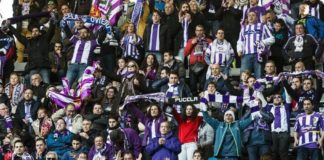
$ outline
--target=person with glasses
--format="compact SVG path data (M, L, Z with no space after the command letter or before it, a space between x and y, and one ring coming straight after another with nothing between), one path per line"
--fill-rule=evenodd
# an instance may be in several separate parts
M314 111L314 105L313 100L309 98L304 98L303 103L304 112L297 115L296 120L296 122L294 128L295 131L294 136L294 146L297 147L297 160L306 160L304 159L318 160L322 159L321 150L323 146L324 138L324 122L322 114L318 112Z
M26 152L24 143L20 140L18 140L14 142L14 151L12 157L13 160L20 160L18 159L27 160L34 160L32 156L27 152Z
M57 156L62 157L64 153L66 153L70 149L73 137L73 133L71 132L67 129L67 125L64 119L63 118L59 118L56 123L56 129L53 131L48 135L46 140L49 152L50 151L54 151L59 155Z
M289 96L290 95L286 95L286 100L284 100L282 96L278 93L277 93L273 95L272 100L273 104L268 104L266 107L269 112L273 114L274 118L273 122L271 123L271 127L272 147L271 146L272 153L272 158L275 159L281 160L285 160L289 159L288 156L288 152L290 141L290 125L289 120L290 122L291 104L291 100Z
M113 80L117 81L121 83L119 91L114 100L114 102L112 108L112 113L118 112L118 108L120 103L123 102L123 101L126 96L130 96L147 93L150 90L146 87L146 83L144 75L140 74L139 71L139 67L137 63L133 60L129 60L127 64L127 70L125 74L121 75L115 75L103 70L103 74L107 76L109 78Z
M53 51L49 53L49 57L51 69L51 75L57 80L55 81L60 81L63 76L64 78L67 67L67 56L65 52L63 50L63 46L61 42L57 42L55 43L54 44L54 49Z
M58 160L58 156L56 152L51 151L47 153L46 156L46 160Z
M32 155L35 160L44 160L46 159L47 147L45 140L43 138L39 138L35 140L37 141L35 143L36 149L35 153L34 151Z
M66 107L59 110L54 113L51 117L55 123L56 123L58 119L64 119L67 125L68 126L66 126L68 130L75 134L79 133L82 128L82 124L83 118L81 114L76 113L76 109L74 104L72 103L71 103L66 106Z

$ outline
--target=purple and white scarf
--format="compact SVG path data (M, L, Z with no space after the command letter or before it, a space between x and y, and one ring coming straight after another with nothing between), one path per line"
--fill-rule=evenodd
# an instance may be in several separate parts
M139 23L143 8L144 2L143 0L137 0L137 1L134 7L131 19L131 22L134 23L135 27L136 29L138 25L138 23Z
M159 24L152 24L151 29L150 38L149 47L149 51L160 51L160 29L161 25Z
M189 26L189 22L185 17L182 22L180 23L182 23L183 33L183 47L185 47L187 43L188 39Z

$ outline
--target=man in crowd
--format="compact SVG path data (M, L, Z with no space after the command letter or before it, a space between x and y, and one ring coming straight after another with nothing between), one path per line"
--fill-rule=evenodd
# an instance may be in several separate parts
M261 78L262 74L264 59L266 55L265 47L270 45L275 42L275 40L271 33L265 24L264 24L257 22L257 16L256 12L250 11L248 14L248 24L243 26L240 33L239 39L237 43L237 48L238 56L242 57L241 67L241 71L250 70L254 74L256 78ZM263 51L258 48L263 47Z
M297 114L295 126L294 142L294 146L297 147L297 160L304 160L310 158L313 160L316 160L321 159L322 155L321 154L321 149L319 148L323 147L324 135L324 122L321 113L315 112L314 109L313 102L310 98L305 98L303 101L303 107L305 112L298 115Z

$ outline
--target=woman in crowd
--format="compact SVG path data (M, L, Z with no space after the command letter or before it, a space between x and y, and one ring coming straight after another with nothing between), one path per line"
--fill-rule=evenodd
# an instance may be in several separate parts
M157 60L155 55L153 54L147 54L141 66L141 70L138 72L144 75L147 81L147 86L149 86L156 80L158 75L157 74L158 69L159 65L158 61Z
M178 137L181 143L181 151L179 155L178 156L179 159L184 160L191 160L192 158L192 154L197 148L198 133L198 129L200 125L202 122L202 117L198 116L198 110L192 105L186 105L181 116L174 108L173 111L173 115L174 115L179 127L178 128Z
M144 49L143 47L144 43L142 38L136 34L135 26L133 23L129 23L127 27L127 30L124 36L121 40L120 44L123 51L122 57L128 60L135 60L139 65L141 61L142 63L143 56L144 58L143 53Z

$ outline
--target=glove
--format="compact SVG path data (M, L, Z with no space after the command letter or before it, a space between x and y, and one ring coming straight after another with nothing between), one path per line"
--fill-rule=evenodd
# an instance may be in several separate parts
M204 103L200 103L200 110L203 111L207 111L207 105Z
M261 111L257 111L252 113L251 114L252 120L259 119L257 118L262 118L262 116L260 112Z

